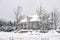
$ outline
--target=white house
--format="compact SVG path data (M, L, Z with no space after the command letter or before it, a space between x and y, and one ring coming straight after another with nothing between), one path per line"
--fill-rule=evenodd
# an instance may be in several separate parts
M45 16L43 14L40 18L38 15L34 15L32 16L27 17L20 21L20 26L18 26L22 29L55 29L52 19L51 15L48 19L48 23L47 20L44 19L43 21L41 17Z

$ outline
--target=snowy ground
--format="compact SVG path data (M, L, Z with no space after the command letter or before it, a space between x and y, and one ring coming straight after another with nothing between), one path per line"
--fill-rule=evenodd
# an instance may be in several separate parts
M34 32L36 33L32 32L34 33L28 33L30 32L26 33L22 33L24 34L19 33L7 32L0 32L0 40L60 40L60 33L58 33L51 31L53 32L45 33L38 33Z

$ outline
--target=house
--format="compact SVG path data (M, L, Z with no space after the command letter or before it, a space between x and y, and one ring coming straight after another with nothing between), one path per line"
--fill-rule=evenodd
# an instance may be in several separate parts
M27 17L20 21L20 27L19 25L20 29L34 29L39 30L37 29L42 30L44 29L45 30L55 29L55 27L53 23L51 15L46 21L46 17L45 19L44 15L38 16L39 15L35 15ZM43 18L43 19L42 20L42 18Z

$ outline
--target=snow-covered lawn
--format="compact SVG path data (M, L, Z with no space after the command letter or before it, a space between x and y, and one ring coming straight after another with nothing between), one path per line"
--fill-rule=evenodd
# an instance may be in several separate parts
M60 40L60 33L56 33L55 31L50 31L52 32L44 33L35 32L31 33L30 32L26 33L22 33L24 34L21 33L17 33L9 32L0 32L0 40Z

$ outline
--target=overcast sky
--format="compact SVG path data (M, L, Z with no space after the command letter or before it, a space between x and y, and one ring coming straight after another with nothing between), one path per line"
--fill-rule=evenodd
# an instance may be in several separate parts
M53 10L55 8L60 8L60 0L0 0L0 19L11 20L15 19L14 18L14 12L13 14L14 8L17 8L17 6L21 6L22 8L22 12L20 13L27 15L32 15L36 14L36 8L39 8L41 3L43 7L44 8L49 11Z

